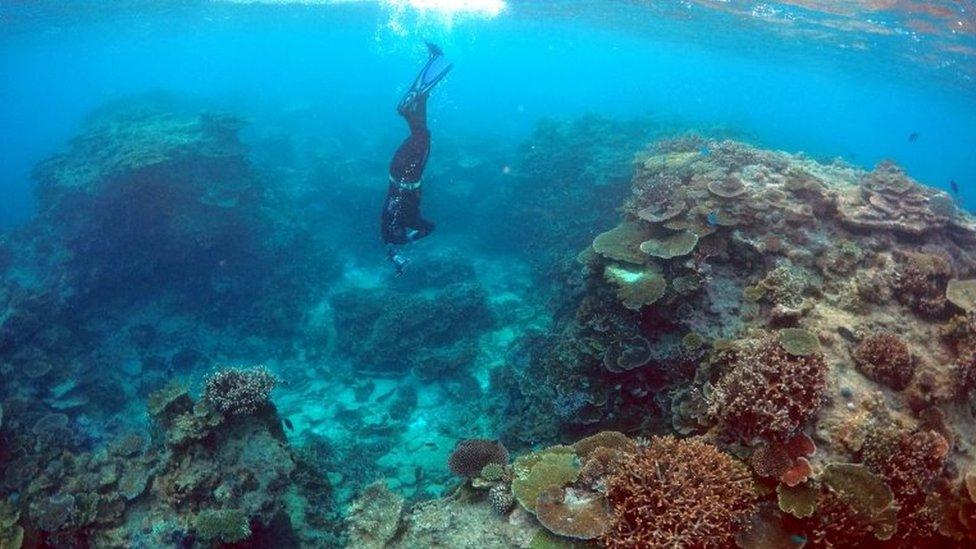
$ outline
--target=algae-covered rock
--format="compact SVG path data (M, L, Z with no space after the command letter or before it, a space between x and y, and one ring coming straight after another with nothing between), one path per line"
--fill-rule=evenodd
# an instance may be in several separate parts
M790 355L803 357L810 356L819 353L821 349L819 341L816 335L806 330L793 328L779 330L779 340L780 344Z
M699 236L689 230L680 230L672 233L648 239L640 245L640 250L650 256L662 259L670 259L687 255L693 251L698 244Z
M513 463L514 477L512 483L512 489L517 501L528 511L535 513L537 500L542 493L551 488L561 488L575 481L579 475L579 468L578 459L572 448L557 446L522 456Z
M227 543L236 543L248 538L251 534L249 519L243 512L237 509L228 509L216 510L208 509L200 512L193 520L193 527L200 539L207 541L219 541Z
M348 519L349 546L367 549L379 549L385 547L397 532L404 505L403 497L391 491L384 482L380 481L365 488L356 500L350 505Z
M946 299L954 305L968 313L972 313L976 312L976 279L966 280L953 279L949 281L946 290Z
M593 250L600 255L608 259L636 264L644 264L647 260L646 254L641 252L640 245L651 235L648 230L637 223L625 221L616 227L597 236L592 243Z

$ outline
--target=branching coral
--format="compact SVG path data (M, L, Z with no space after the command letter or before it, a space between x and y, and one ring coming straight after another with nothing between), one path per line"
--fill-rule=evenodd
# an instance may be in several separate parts
M947 309L948 303L945 295L947 286L952 274L952 267L948 260L940 255L916 253L905 253L900 255L900 263L895 282L896 296L901 303L912 308L916 312L927 317L938 317L943 315Z
M762 340L748 342L730 354L731 368L716 384L710 396L710 414L717 418L725 430L747 441L757 436L767 440L786 440L815 415L821 406L826 384L828 368L823 355L819 352L808 356L795 356L790 354L771 337Z
M909 384L914 375L914 361L908 346L904 341L895 334L887 333L879 333L870 336L861 341L853 353L854 358L861 371L871 378L887 385L896 390L902 390Z
M636 453L628 456L618 469L606 479L607 493L613 516L611 527L602 539L606 546L620 548L674 547L713 547L730 546L737 529L755 509L754 487L748 468L712 445L696 439L681 440L670 437L654 437L648 445L639 447Z
M204 400L215 410L225 415L247 415L255 412L267 403L270 393L274 388L278 379L267 369L261 366L249 369L229 368L217 372L207 377L204 390Z

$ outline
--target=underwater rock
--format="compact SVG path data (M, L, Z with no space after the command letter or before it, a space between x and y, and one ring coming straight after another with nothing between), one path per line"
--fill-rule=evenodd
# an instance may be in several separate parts
M364 549L382 549L392 540L398 529L404 506L404 499L387 488L386 484L381 481L367 487L350 506L348 512L349 546L354 547L360 547Z
M976 279L972 280L960 280L954 279L947 282L946 293L946 297L948 301L966 313L976 313Z

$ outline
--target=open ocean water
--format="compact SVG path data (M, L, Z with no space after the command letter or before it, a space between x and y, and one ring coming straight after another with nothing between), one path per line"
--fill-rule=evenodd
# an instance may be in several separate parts
M0 1L0 547L723 547L972 546L976 541L976 32L976 3L968 0L673 0L260 0Z

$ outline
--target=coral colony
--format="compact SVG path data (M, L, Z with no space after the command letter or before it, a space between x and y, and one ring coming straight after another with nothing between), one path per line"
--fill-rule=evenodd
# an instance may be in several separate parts
M522 148L507 192L518 192L520 205L492 236L515 232L530 257L528 273L492 269L448 248L429 253L393 287L349 276L291 197L253 167L236 118L136 101L100 110L67 149L35 169L40 207L32 223L0 238L0 547L533 547L960 547L976 545L976 400L976 221L943 192L924 186L888 162L868 170L696 135L662 139L660 129L593 119L542 123ZM535 301L516 296L517 285L534 288ZM459 158L455 170L471 172L477 163Z

